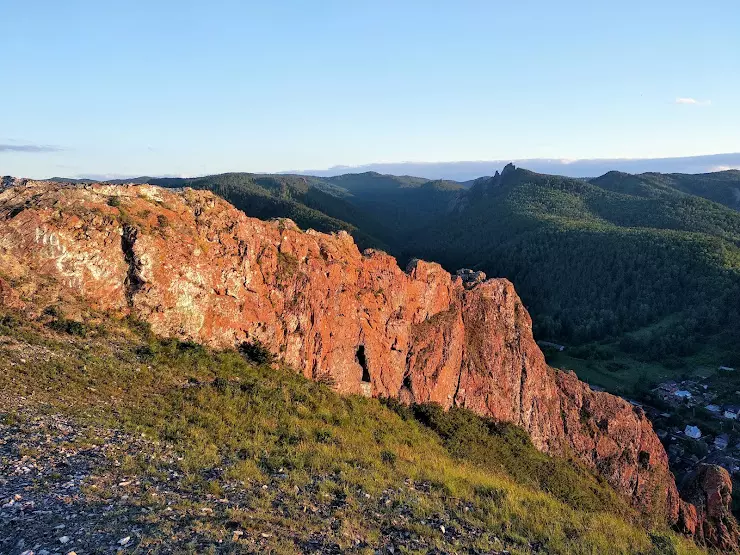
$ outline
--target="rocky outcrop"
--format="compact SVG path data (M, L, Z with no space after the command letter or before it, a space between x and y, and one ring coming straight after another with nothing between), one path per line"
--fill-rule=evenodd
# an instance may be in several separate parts
M8 282L1 278L0 279L0 306L4 306L13 309L21 309L25 308L25 303L20 298L18 294L11 286Z
M687 533L703 538L708 545L725 550L738 550L738 524L731 512L732 492L732 483L730 475L724 468L714 465L700 464L686 479L681 491L685 499L681 501L679 524Z
M329 377L340 392L400 398L408 402L436 402L447 408L456 405L524 427L540 451L571 457L594 469L641 510L677 523L681 505L665 452L644 413L618 397L594 392L572 374L550 369L533 339L531 320L510 282L504 279L472 280L450 275L438 265L416 260L404 272L388 254L370 250L360 253L348 233L330 235L300 230L288 220L265 222L249 218L207 191L172 191L150 186L66 185L42 182L28 182L0 191L0 271L29 311L40 311L49 304L60 303L73 312L79 305L118 315L132 314L149 323L157 334L187 338L215 346L229 346L258 340L310 379Z
M461 278L466 288L471 288L480 283L484 282L486 279L486 274L481 271L475 271L471 269L464 268L457 270L456 275Z

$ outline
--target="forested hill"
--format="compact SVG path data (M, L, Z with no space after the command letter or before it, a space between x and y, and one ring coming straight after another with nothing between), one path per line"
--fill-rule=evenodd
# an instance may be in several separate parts
M512 279L534 317L538 336L575 343L620 336L624 347L654 358L690 355L710 336L731 350L740 322L740 213L713 202L664 187L661 194L645 194L634 189L632 179L613 180L608 175L591 181L539 174L510 166L500 175L477 181L457 207L443 221L420 232L406 245L404 252L438 260L450 267L469 266ZM624 334L662 321L671 316L670 322L636 338ZM607 178L610 188L598 186Z
M369 172L325 178L282 174L229 173L193 178L159 178L143 177L130 180L116 180L111 183L136 182L176 188L185 187L211 190L251 216L263 219L278 217L291 217L302 229L311 228L325 232L345 230L353 235L361 248L372 247L395 252L408 240L410 233L431 225L450 211L465 187L453 181L433 180L408 176L393 176Z
M734 209L740 211L740 170L728 170L704 174L671 174L649 173L634 175L613 171L593 180L592 183L604 188L641 196L673 196L677 191L709 199Z
M344 230L351 233L361 247L390 248L381 240L371 234L380 226L374 225L372 216L343 198L347 192L326 182L310 177L287 175L270 175L239 173L228 173L196 178L154 178L147 181L151 184L168 187L188 187L211 190L251 216L263 219L282 217L292 218L302 229L312 228L324 232ZM360 222L363 227L358 227L353 222Z
M172 188L187 187L211 190L251 216L263 219L278 217L291 217L302 229L311 228L325 232L344 230L350 232L361 247L374 247L397 253L408 239L410 233L433 224L452 210L467 185L447 180L432 180L409 176L394 176L367 172L324 178L283 174L228 173L194 178L163 178L143 177L125 180L111 180L110 183L147 183ZM54 181L91 182L53 177Z
M386 249L404 262L413 256L439 261L452 271L466 266L511 279L533 315L537 337L573 344L604 340L617 341L623 349L654 360L687 357L709 343L721 349L723 361L740 365L740 211L740 171L728 171L699 175L650 173L635 175L613 172L589 180L539 174L509 165L502 173L465 183L381 174L371 172L324 178L307 176L234 173L188 179L142 178L135 181L171 187L192 187L212 190L252 216L261 218L290 217L302 227L327 231L348 230L360 245Z

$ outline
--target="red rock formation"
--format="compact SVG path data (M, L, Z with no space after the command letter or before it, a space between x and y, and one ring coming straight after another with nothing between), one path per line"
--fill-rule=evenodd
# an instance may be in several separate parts
M25 303L20 298L17 292L11 287L9 283L0 277L0 306L5 306L12 309L21 309L25 307Z
M188 190L177 192L150 186L70 186L32 181L0 191L0 269L25 299L39 310L56 301L77 307L80 299L93 309L122 315L130 312L150 323L155 333L192 339L215 346L229 346L257 339L310 379L330 375L340 392L397 397L407 401L435 401L448 408L454 404L524 427L539 450L573 457L594 469L644 511L678 522L679 498L665 452L644 413L618 397L593 391L573 375L550 369L532 337L531 320L510 282L501 278L465 285L459 276L452 277L438 265L415 260L404 273L393 258L381 252L359 252L350 236L343 232L333 235L298 230L289 220L265 222L249 218L209 192Z
M687 533L696 535L702 538L710 546L725 550L737 551L739 534L737 522L731 512L732 481L728 473L724 468L714 465L700 464L691 475L686 478L686 485L681 489L686 501L681 500L681 508L679 518L679 524Z

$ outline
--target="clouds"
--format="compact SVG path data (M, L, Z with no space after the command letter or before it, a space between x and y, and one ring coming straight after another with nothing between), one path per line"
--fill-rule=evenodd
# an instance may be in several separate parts
M715 166L712 166L709 170L709 172L716 172L734 170L740 170L740 165L719 165Z
M321 176L326 176L373 171L398 175L412 175L434 179L449 179L465 181L492 174L497 170L501 170L505 164L511 161L516 165L536 172L574 177L596 177L612 170L616 170L631 173L653 172L672 173L703 173L740 168L740 152L723 154L667 158L633 159L527 159L477 161L380 163L357 166L339 166L324 170L311 170L300 172L289 172Z
M711 105L711 100L698 100L694 98L688 97L678 97L674 100L676 104L687 105L702 105L706 106Z
M63 150L61 148L49 145L18 144L0 144L0 152L12 152L35 153L41 153L58 152Z

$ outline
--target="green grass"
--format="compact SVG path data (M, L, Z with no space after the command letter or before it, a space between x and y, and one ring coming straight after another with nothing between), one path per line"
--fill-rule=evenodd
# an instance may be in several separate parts
M602 481L576 462L545 455L534 448L527 433L517 426L480 417L466 409L454 407L446 412L437 404L424 404L407 407L390 400L383 401L405 418L418 420L436 433L449 453L458 460L468 462L497 474L503 473L518 483L544 491L573 508L593 512L600 511L609 506L609 512L634 521L636 516L627 503Z
M625 351L620 339L611 339L568 348L560 353L546 346L544 350L548 362L551 366L575 371L579 379L604 388L610 392L625 396L638 395L664 381L669 380L712 377L720 365L726 364L726 350L710 343L703 345L691 355L682 357L668 356L653 360L649 357L642 357ZM650 326L644 327L628 335L641 340L670 327L676 319L671 317Z
M565 352L548 355L548 363L556 367L575 371L578 377L585 382L602 387L611 392L628 396L634 393L635 388L642 378L651 381L661 381L675 378L675 371L669 370L658 364L644 363L625 355L617 355L609 361L595 360L586 360L570 356ZM614 366L608 366L610 362L625 366L613 371Z
M7 394L25 397L36 406L120 429L151 442L152 450L174 451L180 489L190 493L193 501L178 509L199 514L199 532L217 540L230 537L234 525L267 534L276 552L294 552L298 541L318 535L346 550L355 547L358 536L369 551L379 547L389 530L417 540L427 549L529 552L533 544L549 553L698 553L696 546L664 529L652 529L604 484L581 468L537 452L522 430L483 419L461 409L446 413L431 405L409 408L356 396L340 397L325 385L309 381L286 368L256 365L236 351L213 352L197 344L153 338L145 325L135 323L86 322L86 337L75 334L75 326L56 329L15 318L0 319L0 387ZM130 457L120 461L121 470L143 480L161 480L167 470L156 456ZM228 508L227 514L204 517L200 500L213 499L236 490L250 493L241 506ZM150 524L168 531L163 504L153 497L140 503L151 503ZM440 522L457 531L454 537L440 529ZM327 512L339 526L330 526L321 511Z
M617 350L610 360L586 360L568 355L567 351L548 356L548 362L555 367L574 370L580 379L588 383L603 387L608 391L616 394L629 396L667 380L675 380L710 377L715 375L719 364L715 361L722 360L716 351L710 346L692 356L681 359L681 365L668 367L657 362L649 362L641 361Z

